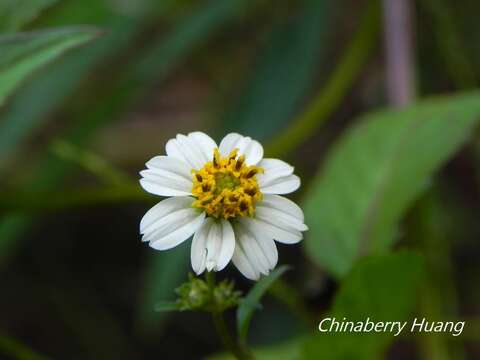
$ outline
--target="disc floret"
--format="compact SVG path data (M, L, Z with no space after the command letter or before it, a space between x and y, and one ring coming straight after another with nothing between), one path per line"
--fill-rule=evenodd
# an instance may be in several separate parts
M256 174L263 173L263 169L256 166L248 166L245 162L245 155L238 156L238 149L234 149L227 157L221 157L217 147L214 151L213 160L206 163L202 169L198 170L192 170L193 182L192 194L196 199L192 205L197 208L204 209L209 216L227 219L234 218L238 216L253 216L255 209L255 203L263 197L256 179Z

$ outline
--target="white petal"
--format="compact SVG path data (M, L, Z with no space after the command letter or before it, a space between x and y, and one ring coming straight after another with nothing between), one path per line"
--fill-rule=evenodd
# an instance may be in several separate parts
M140 225L140 233L143 234L157 227L156 225L163 218L168 215L179 211L185 209L191 209L191 206L195 198L189 197L172 197L161 201L153 207L145 214L141 220Z
M273 208L280 209L302 222L304 221L304 216L303 212L299 206L294 202L289 199L282 196L271 194L267 194L263 196L260 204L259 205Z
M235 247L235 237L233 229L229 221L222 219L221 222L222 234L221 243L221 247L217 258L215 270L218 271L222 270L230 261L233 255Z
M189 139L194 143L201 152L205 163L212 160L213 158L214 149L218 146L213 139L212 139L206 134L202 132L193 132L188 134Z
M152 248L159 250L166 250L175 247L193 235L203 223L205 218L205 213L199 213L197 209L192 208L179 211L174 217L170 217L168 223L166 222L155 230L144 234L144 240L149 241Z
M260 272L253 266L247 256L246 256L244 251L238 243L238 240L234 252L232 259L232 261L239 271L247 278L251 280L258 280L260 276Z
M290 227L299 231L305 231L309 229L304 223L304 216L300 207L290 200L281 196L275 195L268 195L268 194L263 197L262 201L257 204L255 212L255 217L266 222L270 222L270 219L274 219L275 223L285 227Z
M263 159L257 166L264 168L264 173L255 175L260 186L268 186L269 184L277 179L285 177L292 174L294 170L294 168L285 162L281 160L277 159L271 159Z
M207 218L199 229L194 235L191 247L191 259L192 267L196 274L198 275L204 272L205 268L206 259L207 251L206 246L206 242L209 231L212 224L211 218Z
M197 170L202 168L205 163L202 148L198 146L194 140L182 134L178 134L175 139L171 139L167 142L166 147L166 151L167 155L181 160L188 164L192 168Z
M300 186L300 178L295 175L289 175L289 176L278 178L269 182L268 185L260 185L260 190L265 194L287 194L296 191Z
M192 267L197 274L201 273L206 269L209 271L213 270L218 271L222 270L229 262L232 258L235 247L235 238L232 226L227 220L215 220L212 218L207 218L201 228L195 233L192 244L191 255Z
M253 140L249 137L245 137L239 134L235 133L230 133L223 138L220 144L219 149L221 156L228 156L230 152L237 148L239 155L245 155L245 161L247 165L255 165L262 159L263 155L263 147L257 141Z
M147 192L161 196L180 196L191 195L192 185L192 179L187 180L185 177L169 171L157 169L148 169L140 172L140 174L143 178L139 180L141 185Z
M219 151L222 156L228 156L232 150L234 150L243 138L244 137L239 134L235 133L228 133L222 140L219 146Z
M211 218L208 218L212 221L206 241L206 267L207 271L211 271L216 268L218 256L221 248L222 238L221 239L222 234L222 230L221 226L219 222L215 221Z
M155 156L146 163L147 168L154 170L159 171L159 173L165 172L169 172L184 178L191 182L192 178L191 169L188 164L181 160L172 157L166 156Z
M274 221L276 220L270 218L268 222L263 219L251 218L243 218L238 220L249 229L251 233L259 234L263 234L268 237L270 237L281 243L291 244L296 243L302 240L303 238L302 232L290 227L285 226Z
M275 244L273 240L264 234L254 233L250 232L246 227L239 223L235 224L235 231L237 244L236 244L234 256L232 260L237 267L247 278L255 280L259 278L260 274L267 275L275 266L278 260L278 252Z
M256 263L258 264L258 270L262 273L266 275L276 266L278 259L278 252L275 243L271 237L263 233L253 231L242 223L237 223L236 229L241 235L240 243L243 247L245 254L251 258L256 259Z
M262 146L259 142L255 140L251 140L250 142L243 151L243 154L245 154L245 161L247 165L255 165L261 161L263 157L264 151Z

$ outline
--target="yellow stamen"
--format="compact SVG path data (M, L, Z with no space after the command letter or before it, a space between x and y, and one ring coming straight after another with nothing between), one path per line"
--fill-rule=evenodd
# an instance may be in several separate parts
M262 198L262 194L258 185L256 178L256 174L263 173L263 168L255 166L247 166L245 163L245 155L238 156L238 149L234 149L227 157L221 157L217 147L214 151L213 160L205 164L203 168L199 170L192 170L193 186L192 193L196 199L193 203L194 207L204 209L209 216L227 219L239 216L253 216L255 209L255 203Z

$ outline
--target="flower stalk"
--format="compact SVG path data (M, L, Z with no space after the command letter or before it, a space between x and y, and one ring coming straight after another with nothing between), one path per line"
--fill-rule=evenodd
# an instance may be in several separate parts
M224 310L220 307L216 306L215 296L214 292L216 287L215 279L215 275L213 271L209 271L205 273L205 277L210 293L210 295L213 300L213 305L210 312L211 312L212 317L217 334L219 335L226 350L228 350L236 359L241 360L251 360L254 358L249 351L243 346L238 343L230 333L226 324L223 314Z

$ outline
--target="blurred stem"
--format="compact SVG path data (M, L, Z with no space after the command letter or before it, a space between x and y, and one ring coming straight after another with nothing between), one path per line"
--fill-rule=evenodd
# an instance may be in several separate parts
M378 1L371 0L364 14L357 32L324 88L314 97L311 103L306 110L293 120L289 126L278 134L266 147L267 156L278 157L287 153L312 136L315 132L327 119L339 105L359 74L375 45L379 30L380 14Z
M57 140L52 145L52 150L55 155L62 159L72 163L80 165L83 168L96 176L107 184L116 185L122 185L128 183L130 180L129 176L110 164L110 163L101 157L93 153L73 144L73 143L63 140Z
M414 52L413 39L413 33L412 9L410 0L384 0L384 25L386 57L386 68L387 90L390 104L396 107L401 107L411 103L415 95L413 63Z
M241 346L238 342L234 340L229 331L223 315L223 311L219 310L215 306L211 311L212 316L215 327L217 333L220 337L225 348L227 350L238 360L249 360L253 359L252 355ZM215 276L214 272L208 271L205 274L205 278L210 292L210 296L214 299L215 281ZM214 300L213 299L213 304L216 304Z
M15 339L11 337L4 334L0 333L0 353L8 356L18 360L48 360L49 358L39 354L35 352L22 343Z

